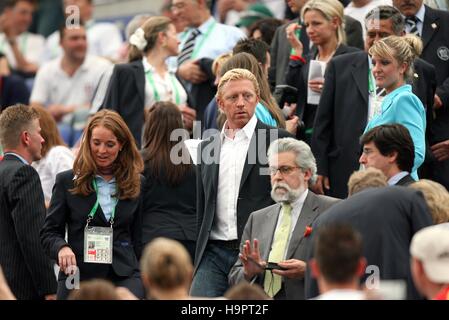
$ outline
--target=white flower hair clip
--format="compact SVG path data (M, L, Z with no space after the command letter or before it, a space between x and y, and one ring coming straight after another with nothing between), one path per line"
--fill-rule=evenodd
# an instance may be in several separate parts
M142 51L146 46L147 45L147 41L145 38L145 33L143 29L142 28L138 28L133 34L130 38L129 42L131 45L135 45L138 49Z

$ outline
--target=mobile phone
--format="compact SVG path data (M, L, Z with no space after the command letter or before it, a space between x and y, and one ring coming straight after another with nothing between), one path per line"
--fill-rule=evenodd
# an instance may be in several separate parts
M286 268L279 266L278 263L270 262L268 262L265 268L267 270L272 270L276 269L281 270L286 270Z

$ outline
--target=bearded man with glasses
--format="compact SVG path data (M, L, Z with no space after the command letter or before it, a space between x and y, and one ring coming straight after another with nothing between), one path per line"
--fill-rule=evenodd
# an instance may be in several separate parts
M275 299L286 299L293 300L304 299L304 274L306 267L305 257L307 250L303 238L308 237L312 231L310 226L319 214L340 200L333 198L315 194L308 189L309 183L316 179L316 162L310 148L306 143L290 138L284 138L273 141L268 150L268 158L272 189L271 196L276 204L254 212L250 216L243 232L241 243L242 250L237 261L229 273L229 280L232 285L242 281L256 282L262 286L267 294Z

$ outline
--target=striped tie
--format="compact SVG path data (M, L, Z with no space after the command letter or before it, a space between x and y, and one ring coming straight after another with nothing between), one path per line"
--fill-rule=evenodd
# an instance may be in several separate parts
M417 27L417 24L418 20L416 16L406 17L405 21L407 25L409 30L408 32L409 34L413 34L419 36L420 36L419 31Z
M195 45L195 40L197 36L201 33L198 29L193 29L189 36L189 37L185 43L181 52L178 56L178 66L179 66L183 63L191 58Z

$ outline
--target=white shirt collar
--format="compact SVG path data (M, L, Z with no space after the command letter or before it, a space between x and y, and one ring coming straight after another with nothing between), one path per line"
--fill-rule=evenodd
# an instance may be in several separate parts
M418 18L421 23L423 23L425 14L425 7L424 2L421 7L418 11L415 16L417 17L415 18Z
M248 139L251 139L252 136L255 130L255 129L257 122L257 118L255 114L255 112L248 122L242 129L238 130L237 129L236 136L239 132L243 132ZM221 133L221 137L222 141L227 135L225 134L225 130L227 127L227 120L223 126Z
M25 164L29 165L31 163L27 163L29 162L22 157L22 156L14 152L6 152L5 151L4 156L9 155L13 155L15 156Z
M388 185L396 185L398 181L399 181L403 178L409 174L410 173L406 171L402 171L393 176L388 180Z

